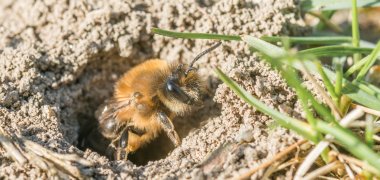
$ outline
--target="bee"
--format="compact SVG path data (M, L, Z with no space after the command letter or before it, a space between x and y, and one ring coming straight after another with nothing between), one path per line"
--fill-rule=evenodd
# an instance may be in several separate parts
M170 63L166 61L158 59L148 60L136 66L123 75L116 83L113 97L97 110L98 124L97 132L92 132L89 136L89 143L94 149L98 149L104 144L101 138L108 140L109 144L104 154L112 157L117 160L127 160L128 154L134 152L157 137L159 133L163 130L175 146L180 145L181 141L176 131L172 122L173 118L179 115L183 115L190 111L194 105L202 105L202 98L206 93L206 87L204 82L193 66L196 61L209 52L217 48L222 43L219 42L196 56L190 64Z

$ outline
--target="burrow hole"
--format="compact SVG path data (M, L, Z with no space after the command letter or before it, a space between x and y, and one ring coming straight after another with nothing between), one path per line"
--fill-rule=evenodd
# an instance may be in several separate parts
M97 121L95 117L95 112L100 105L107 99L112 97L113 88L114 84L120 76L134 66L144 61L144 59L148 59L148 57L144 57L135 61L117 56L117 52L107 55L96 57L104 60L97 60L87 66L78 80L78 82L83 89L82 94L78 99L76 107L76 116L79 126L78 138L76 146L82 150L90 149L97 152L102 155L106 156L104 151L107 147L108 144L102 144L101 148L96 149L80 142L86 137L90 130L97 128ZM202 126L207 119L220 115L220 107L212 100L217 84L220 83L216 78L205 77L205 80L209 82L210 96L206 98L203 107L194 110L195 112L183 117L178 117L174 119L174 126L181 139L185 138L190 132ZM159 137L154 140L150 143L135 152L128 155L128 159L136 165L144 165L151 161L156 161L164 158L175 148L165 133L160 133ZM112 157L108 157L107 158L112 159Z

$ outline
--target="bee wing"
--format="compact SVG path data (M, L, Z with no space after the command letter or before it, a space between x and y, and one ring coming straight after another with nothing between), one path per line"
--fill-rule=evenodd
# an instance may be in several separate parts
M96 112L95 115L97 117L99 124L99 129L102 134L106 137L109 138L113 138L117 137L119 133L126 125L127 124L120 123L120 122L117 118L118 113L123 109L131 105L132 103L132 99L130 98L120 99L119 100L113 99L107 101L102 105L100 107Z

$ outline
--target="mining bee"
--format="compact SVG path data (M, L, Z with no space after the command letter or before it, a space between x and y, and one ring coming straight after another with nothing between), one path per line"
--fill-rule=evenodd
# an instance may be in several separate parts
M117 160L127 159L129 153L134 152L157 137L160 131L163 130L175 146L180 145L181 141L172 123L173 118L178 115L183 115L190 111L193 106L202 104L202 98L206 92L205 84L195 68L193 67L194 63L204 55L218 47L222 43L219 42L196 56L190 64L170 63L166 61L158 59L147 60L131 69L120 78L116 83L113 97L109 100L101 107L97 110L98 126L88 136L86 140L90 147L97 149L104 147L104 142L102 138L108 140L108 147L105 151L106 155Z

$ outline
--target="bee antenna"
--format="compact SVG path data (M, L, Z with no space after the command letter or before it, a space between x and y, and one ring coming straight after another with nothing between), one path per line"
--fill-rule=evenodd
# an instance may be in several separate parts
M186 75L190 70L194 69L193 66L193 64L203 56L208 53L215 49L223 43L220 40L219 42L209 48L197 55L189 65L189 67L187 71L186 70Z

